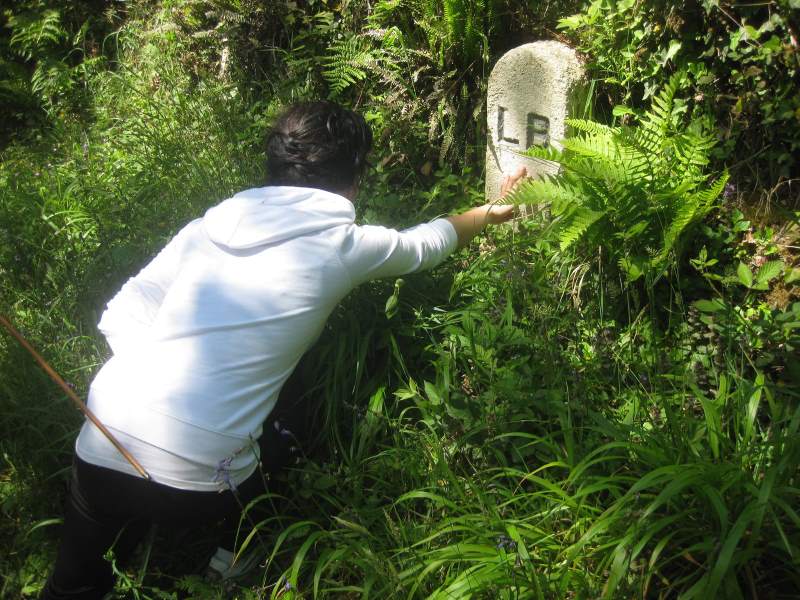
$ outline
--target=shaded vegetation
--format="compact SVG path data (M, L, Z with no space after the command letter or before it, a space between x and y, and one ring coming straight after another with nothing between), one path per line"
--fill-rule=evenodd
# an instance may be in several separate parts
M368 285L347 298L302 366L302 406L314 424L301 461L248 509L240 531L240 550L260 552L262 568L233 587L207 583L200 576L215 542L209 532L159 532L143 549L138 563L120 570L119 596L142 598L795 598L800 592L800 435L800 265L796 152L800 131L796 2L779 1L743 6L704 1L679 10L660 1L543 3L437 0L257 2L246 0L72 3L61 0L24 0L2 10L0 93L4 116L0 172L0 307L81 393L109 352L95 326L105 303L183 224L233 192L264 180L263 132L280 107L298 98L329 97L363 111L375 130L376 152L357 207L363 220L401 226L481 202L485 85L494 60L516 43L565 36L586 55L595 101L561 151L541 154L563 164L562 177L522 187L514 199L543 208L517 227L494 230L432 273ZM12 340L0 335L0 575L0 597L36 597L54 554L72 446L81 418Z

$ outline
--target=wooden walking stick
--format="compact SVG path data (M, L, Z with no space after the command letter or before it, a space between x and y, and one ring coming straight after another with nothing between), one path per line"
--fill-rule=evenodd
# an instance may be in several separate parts
M0 314L0 322L8 331L33 357L54 382L65 392L75 405L101 432L145 480L151 480L150 476L137 460L126 450L114 436L98 419L72 389L18 331L14 327L6 317Z

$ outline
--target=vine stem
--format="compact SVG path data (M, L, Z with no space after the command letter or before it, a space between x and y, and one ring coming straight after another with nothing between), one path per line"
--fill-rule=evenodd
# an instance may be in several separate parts
M41 367L59 387L63 390L85 417L91 421L142 477L148 480L152 479L148 473L136 459L126 450L109 430L105 427L88 407L77 395L74 391L33 347L17 330L6 317L0 314L0 322L6 329L33 357Z

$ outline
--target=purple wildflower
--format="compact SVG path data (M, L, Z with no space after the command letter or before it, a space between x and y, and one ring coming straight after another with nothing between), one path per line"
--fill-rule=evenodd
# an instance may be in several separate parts
M502 535L498 536L496 548L500 550L505 550L511 552L516 551L517 544L510 538L506 535Z
M728 182L724 187L722 196L725 201L729 200L735 195L736 191L736 186L732 183Z
M276 589L280 589L277 594L277 598L288 592L292 591L294 588L290 581L283 576L278 580L276 585Z

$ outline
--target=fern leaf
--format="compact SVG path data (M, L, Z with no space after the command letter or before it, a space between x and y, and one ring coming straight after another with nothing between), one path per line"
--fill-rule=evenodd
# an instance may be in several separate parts
M565 220L566 222L560 229L558 236L559 246L562 251L567 249L581 238L589 229L593 225L605 214L599 211L594 211L585 207L579 207Z
M566 119L565 124L575 130L578 131L595 135L601 135L612 136L619 132L619 128L613 127L593 121L582 119Z
M61 18L59 12L55 10L47 10L42 13L26 13L9 16L7 26L11 28L13 32L9 41L10 47L25 59L32 59L39 52L49 46L57 45L63 40L67 38L67 32L61 27Z
M354 36L332 44L329 49L329 55L323 62L323 76L329 84L332 96L336 96L352 85L367 78L367 70L377 64L377 57L368 43L363 37Z
M556 204L554 212L558 215L560 206L575 203L575 190L563 185L563 182L550 179L529 179L521 182L514 189L503 201L512 204L519 204L538 205L546 203Z

